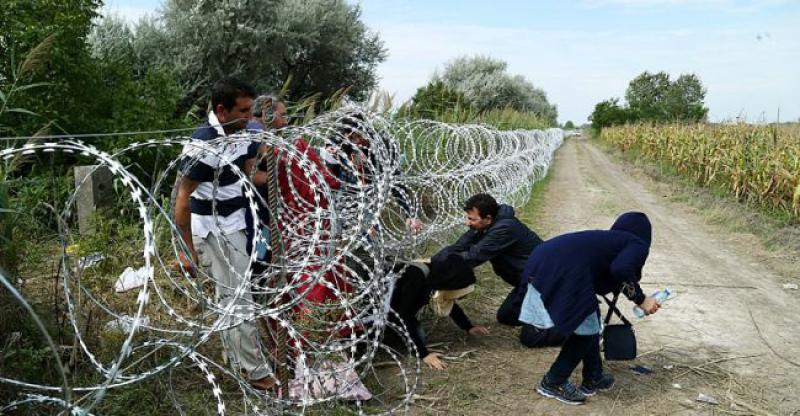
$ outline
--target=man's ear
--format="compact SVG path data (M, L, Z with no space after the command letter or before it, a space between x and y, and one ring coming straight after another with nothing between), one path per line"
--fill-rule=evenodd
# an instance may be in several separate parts
M221 124L223 124L229 120L226 120L226 114L224 106L222 104L218 104L214 110L214 112L218 120Z

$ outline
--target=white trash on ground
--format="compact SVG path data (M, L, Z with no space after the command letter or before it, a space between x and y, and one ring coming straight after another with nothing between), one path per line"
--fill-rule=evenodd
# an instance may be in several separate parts
M714 397L706 395L700 392L696 400L697 401L714 405L718 405L719 403Z
M127 315L121 315L120 318L110 321L105 326L106 329L111 331L126 332L130 332L133 328L134 317ZM145 326L149 325L149 317L144 317L140 318L139 326Z
M113 287L117 293L122 293L132 289L140 287L145 285L148 277L144 266L136 270L130 267L127 267L120 276Z
M336 363L326 360L316 369L306 369L299 366L295 377L290 383L290 398L306 402L327 397L334 395L343 400L362 401L370 400L373 394L364 386L355 370L349 367L344 363Z

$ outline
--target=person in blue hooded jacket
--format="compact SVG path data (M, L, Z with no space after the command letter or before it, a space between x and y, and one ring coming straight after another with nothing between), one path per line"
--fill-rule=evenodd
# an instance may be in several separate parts
M570 404L580 404L597 392L610 389L614 383L613 377L603 372L599 341L601 328L598 295L621 292L648 314L655 313L660 306L656 300L643 294L639 284L643 267L648 256L651 242L651 224L646 215L638 212L629 212L620 216L609 230L594 230L571 233L555 237L542 243L531 253L523 273L523 283L528 286L519 317L520 321L541 329L549 329L567 337L558 356L536 388L540 394ZM583 365L581 386L577 387L568 380L580 361Z

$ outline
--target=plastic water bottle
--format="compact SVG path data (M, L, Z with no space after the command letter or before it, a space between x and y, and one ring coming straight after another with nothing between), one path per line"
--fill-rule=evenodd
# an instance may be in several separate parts
M667 287L663 289L656 292L651 296L657 301L660 306L663 302L669 299L671 292ZM644 311L638 306L633 306L633 312L636 317L640 319L644 318L646 315Z

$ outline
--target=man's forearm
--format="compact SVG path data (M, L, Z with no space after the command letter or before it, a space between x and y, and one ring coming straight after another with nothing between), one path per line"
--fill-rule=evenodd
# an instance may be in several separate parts
M266 185L268 176L266 171L258 168L254 169L256 158L252 158L245 161L244 168L244 173L249 176L252 182L256 186L260 187Z
M176 201L175 222L179 232L190 253L194 250L191 225L191 213L188 204L181 204Z
M178 230L191 255L194 250L191 224L190 193L185 185L182 182L177 194L175 204L175 223Z

